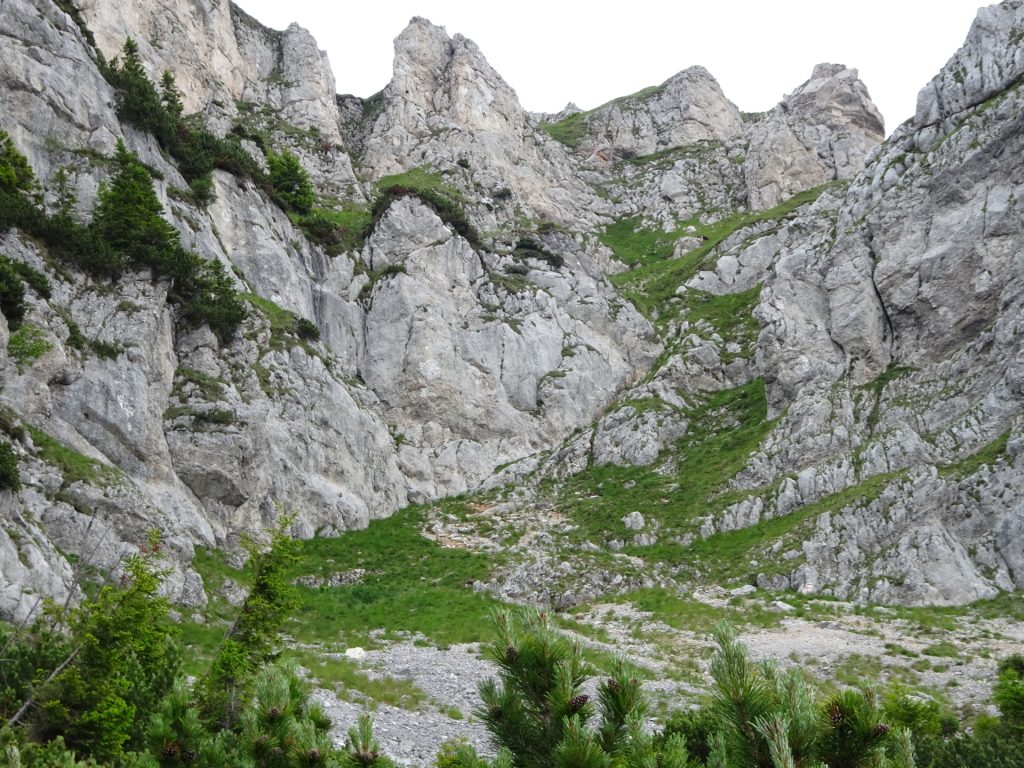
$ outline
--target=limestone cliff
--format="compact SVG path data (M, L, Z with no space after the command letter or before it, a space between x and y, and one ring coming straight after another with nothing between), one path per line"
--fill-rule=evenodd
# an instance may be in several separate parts
M26 326L39 354L27 354L0 318L0 402L7 439L18 454L23 490L0 492L0 615L21 617L37 608L40 594L62 598L78 589L74 560L108 570L152 528L160 529L177 560L169 589L186 606L206 600L200 578L188 568L196 545L228 545L294 509L298 536L326 535L362 526L407 504L497 484L572 477L592 467L623 465L671 474L720 414L709 405L716 393L761 391L766 406L754 443L697 519L650 518L642 545L670 535L684 543L789 514L803 522L765 544L753 573L763 582L887 602L962 602L1024 585L1021 520L1020 261L1022 2L1011 0L981 11L965 45L920 96L916 118L882 143L882 122L855 70L826 64L765 116L742 116L703 68L686 69L657 88L553 121L530 116L474 43L418 17L396 38L393 79L379 95L340 98L327 59L306 30L271 31L225 1L195 0L123 5L83 0L78 22L50 0L7 0L0 8L0 124L35 170L49 211L70 188L77 220L87 221L120 140L148 166L165 215L188 249L228 266L250 315L232 340L186 325L165 281L143 270L103 283L54 260L42 245L13 229L0 234L0 254L47 274L50 296L29 291ZM181 168L152 135L122 123L98 54L113 58L130 35L152 80L173 72L191 118L266 163L265 151L293 151L313 181L320 210L368 223L363 235L328 248L248 177L216 169L208 204L189 196ZM464 227L412 184L417 178L462 209ZM296 334L298 319L312 323L320 339ZM621 548L626 532L590 545Z

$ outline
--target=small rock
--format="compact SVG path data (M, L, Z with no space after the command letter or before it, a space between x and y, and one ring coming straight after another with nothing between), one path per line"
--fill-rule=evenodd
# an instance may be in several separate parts
M642 514L638 511L633 511L621 519L627 529L635 531L640 531L645 527L646 522Z

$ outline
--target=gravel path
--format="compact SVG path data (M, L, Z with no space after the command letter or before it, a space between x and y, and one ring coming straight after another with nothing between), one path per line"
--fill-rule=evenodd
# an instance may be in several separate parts
M374 719L374 731L383 751L403 765L429 766L443 742L457 738L465 738L483 754L493 754L486 731L481 724L471 717L480 700L476 689L479 682L495 674L493 665L479 657L478 645L459 645L441 649L405 642L377 650L368 650L360 661L367 673L409 680L428 694L431 701L418 710L406 710L380 703L371 713ZM317 689L314 696L324 707L336 726L331 730L337 743L343 744L348 730L366 708L364 704L340 700L332 691ZM462 714L462 720L450 717L454 709Z

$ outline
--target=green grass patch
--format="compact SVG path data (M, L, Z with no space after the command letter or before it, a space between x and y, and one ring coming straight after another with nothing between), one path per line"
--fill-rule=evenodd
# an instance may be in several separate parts
M179 644L186 651L182 655L183 670L186 674L197 675L204 674L220 646L226 633L240 611L240 607L231 604L223 597L225 583L229 579L247 589L252 583L251 568L235 568L226 563L225 552L214 547L196 546L191 566L203 579L204 587L210 599L207 605L201 610L202 622L186 620L180 624Z
M201 676L207 672L210 664L220 647L229 628L230 624L220 621L208 621L204 623L188 621L180 623L177 638L178 645L185 651L181 654L182 672L187 675Z
M480 641L490 638L489 610L498 604L493 598L471 590L472 581L487 579L493 562L488 556L456 548L447 548L420 535L426 508L409 507L386 519L372 522L367 529L332 538L315 538L301 542L299 573L328 574L362 567L368 571L362 582L350 586L331 588L297 587L302 604L288 630L299 639L324 642L342 639L349 644L370 645L370 631L384 628L392 632L421 633L439 645ZM451 499L444 506L463 503Z
M961 479L976 473L982 466L994 466L1000 457L1005 456L1010 431L1008 430L974 453L969 455L957 462L939 467L938 472L940 476Z
M350 206L337 210L316 208L306 214L290 213L288 218L306 234L309 239L323 246L329 256L347 252L357 251L361 249L372 221L371 211L366 206Z
M578 147L586 133L587 127L586 119L591 112L579 112L555 122L541 122L539 128L559 142L571 148Z
M443 174L424 167L416 167L404 172L382 177L376 182L375 186L378 191L383 191L389 188L399 186L418 192L435 192L461 202L463 198L459 190L446 181Z
M380 703L407 710L420 710L429 699L428 694L409 680L385 676L372 676L363 671L358 663L345 657L322 655L310 650L291 650L287 655L297 660L322 687L333 689L344 700L361 700L373 710Z
M611 248L617 259L627 265L632 266L665 259L672 255L675 241L686 234L682 227L672 231L646 228L641 225L641 217L635 216L619 220L607 226L599 236L602 243Z
M926 647L922 650L922 654L926 656L938 657L957 658L961 655L958 647L950 641L943 640L932 644Z
M885 643L885 649L890 653L894 655L904 656L910 658L919 658L920 654L914 651L896 643L888 642L890 643Z
M63 486L66 487L76 482L81 481L91 485L105 487L117 484L123 478L120 470L77 452L66 446L42 430L32 426L26 425L36 449L36 454L41 460L58 468L63 476Z
M710 324L725 343L735 342L747 349L756 342L760 329L759 322L752 316L759 300L762 286L758 284L743 292L720 295L716 295L700 291L688 291L684 298L686 320L692 323L704 321ZM722 350L722 362L729 362L739 356Z
M29 324L22 324L8 336L7 353L16 363L20 371L30 366L44 354L54 347L47 338L44 330Z
M646 317L663 319L678 313L679 309L671 310L673 303L678 307L681 303L676 296L676 290L701 270L712 267L714 262L710 257L715 248L736 231L760 222L780 220L792 214L800 207L816 200L831 183L796 194L777 206L766 210L734 214L709 224L702 224L698 221L686 222L672 233L656 233L652 236L651 231L633 227L633 234L629 235L629 226L615 229L620 223L611 225L604 233L607 238L609 228L614 232L609 243L618 258L627 259L634 269L610 276L611 281ZM704 238L701 245L676 259L669 258L673 251L666 247L665 240L674 241L685 234L683 226L693 226L697 232L691 234Z
M267 318L270 326L271 337L269 345L271 349L282 350L296 346L300 346L311 356L317 356L316 352L300 332L303 319L270 300L255 294L250 293L241 295L247 301Z
M577 535L599 540L622 539L628 534L620 520L635 509L658 520L665 535L694 529L697 518L718 507L716 496L744 466L747 456L756 449L773 424L767 420L767 408L763 381L758 379L740 387L707 395L703 403L686 413L690 423L689 433L676 445L674 472L648 467L593 466L566 481L560 497L560 506L567 511L578 525ZM662 559L678 556L677 545L626 549L629 553L648 559Z
M856 687L864 685L866 681L878 681L883 671L883 663L879 657L865 654L854 653L842 660L835 669L834 678L835 682L845 686Z

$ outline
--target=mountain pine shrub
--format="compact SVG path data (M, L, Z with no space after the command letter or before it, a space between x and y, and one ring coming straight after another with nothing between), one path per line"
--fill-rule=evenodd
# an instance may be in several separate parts
M647 704L636 675L619 659L608 678L599 683L595 700L583 692L583 684L592 672L578 644L569 641L549 624L547 614L529 608L516 613L501 611L494 616L498 637L487 647L487 654L499 667L499 680L489 679L480 685L482 705L476 713L487 728L495 745L509 753L516 768L567 768L572 765L587 768L607 768L623 760L629 765L655 764L667 768L683 768L690 764L682 737L670 736L655 750L654 741L643 733Z
M710 741L709 765L746 766L753 768L798 768L802 766L823 766L829 768L915 768L910 731L894 728L882 721L880 703L871 689L844 689L819 702L799 670L781 671L772 663L755 664L728 626L720 625L714 630L718 649L711 663L713 686L711 711L715 721Z

